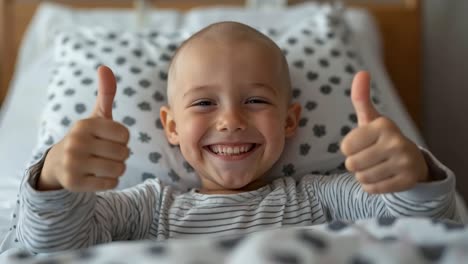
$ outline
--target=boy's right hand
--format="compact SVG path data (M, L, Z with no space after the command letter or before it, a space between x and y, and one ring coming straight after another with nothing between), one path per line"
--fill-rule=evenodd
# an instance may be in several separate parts
M64 138L51 148L45 160L37 185L37 190L54 190L64 188L74 192L91 192L115 188L118 183L118 179L125 171L125 161L129 156L130 151L127 146L129 138L129 130L121 124L112 120L112 107L116 89L116 81L111 69L102 65L98 70L98 91L97 100L94 111L89 118L80 120L75 123Z

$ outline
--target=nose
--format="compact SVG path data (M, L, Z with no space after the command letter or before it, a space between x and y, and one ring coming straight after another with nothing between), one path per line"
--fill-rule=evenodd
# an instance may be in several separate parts
M218 117L217 127L216 127L218 131L226 132L230 132L241 131L245 130L247 125L245 119L245 118L241 110L234 107L230 107L221 111Z

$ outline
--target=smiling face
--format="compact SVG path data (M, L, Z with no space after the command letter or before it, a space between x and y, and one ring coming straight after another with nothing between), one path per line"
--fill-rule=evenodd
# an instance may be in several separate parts
M183 155L199 175L202 183L202 192L221 192L225 190L246 190L260 180L279 158L284 148L285 137L293 135L301 109L298 104L289 104L289 81L287 69L280 51L266 40L257 36L244 37L236 39L201 37L196 39L182 49L169 73L170 106L161 108L161 119L170 143L179 145Z

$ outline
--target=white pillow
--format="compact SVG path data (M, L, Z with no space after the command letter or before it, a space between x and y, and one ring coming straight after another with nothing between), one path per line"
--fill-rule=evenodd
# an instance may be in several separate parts
M101 63L112 68L117 77L118 92L115 99L114 120L121 122L129 128L131 136L129 144L133 152L127 163L127 170L120 183L119 188L132 186L148 178L159 177L165 182L181 189L197 186L198 179L190 165L184 161L178 147L170 146L165 137L159 118L159 109L166 101L166 81L168 64L175 50L181 42L192 34L193 30L182 28L178 31L171 33L147 30L139 32L132 32L115 29L92 27L68 28L58 33L55 42L55 68L48 92L49 100L42 117L40 142L48 146L62 139L74 121L88 117L95 103L96 79L96 69ZM324 173L344 168L342 164L344 159L339 150L339 144L344 135L356 125L356 118L349 96L350 85L354 73L363 67L356 49L352 43L352 35L340 14L329 8L323 8L321 12L317 12L306 18L300 18L289 26L280 28L259 28L282 48L288 60L292 79L294 99L302 104L303 112L297 135L288 140L283 155L270 172L269 177L300 176L312 172ZM373 103L379 103L379 93L373 84Z

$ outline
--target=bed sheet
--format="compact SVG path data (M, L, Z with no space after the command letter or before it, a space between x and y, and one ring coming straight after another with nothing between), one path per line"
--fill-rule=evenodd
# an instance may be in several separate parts
M91 25L95 24L117 26L121 28L130 29L137 27L138 18L133 12L120 10L93 10L85 12L75 11L57 4L43 3L38 10L26 34L20 50L14 78L8 95L0 113L0 164L2 181L0 185L0 242L6 232L16 201L16 195L23 171L31 157L36 140L39 126L40 114L46 101L45 95L49 76L51 72L52 54L51 49L53 25L62 24L68 24ZM386 112L401 128L407 136L419 144L425 146L424 142L408 115L396 93L382 65L380 58L380 39L376 26L372 19L365 11L353 9L346 12L346 17L356 36L357 45L361 50L363 58L376 82L381 86L382 94L382 100L386 102ZM187 17L186 21L182 21L176 11L156 11L147 15L146 23L150 25L159 25L162 29L172 31L183 23L199 27L213 20L225 20L219 14L219 9L214 8L210 11L204 10L194 10ZM296 7L296 12L306 12L313 4ZM272 16L273 20L261 22L266 24L278 19ZM458 199L463 212L465 210L462 201Z
M12 212L17 200L17 193L23 171L32 155L32 151L37 139L37 133L39 126L40 115L38 115L45 104L44 91L35 87L47 87L48 79L47 74L51 61L52 56L45 55L23 70L20 74L26 78L20 78L11 86L15 90L9 96L4 104L0 118L0 166L2 169L0 176L2 180L0 184L0 242L8 228Z
M355 223L339 221L314 226L286 228L224 237L205 237L198 239L175 239L161 242L153 241L125 241L96 246L88 249L61 252L56 254L33 257L26 252L16 250L0 256L0 262L7 264L29 264L52 263L56 264L101 263L229 263L374 263L407 263L416 264L437 263L452 264L465 263L468 258L468 227L444 221L434 221L418 218L380 218L359 221Z

